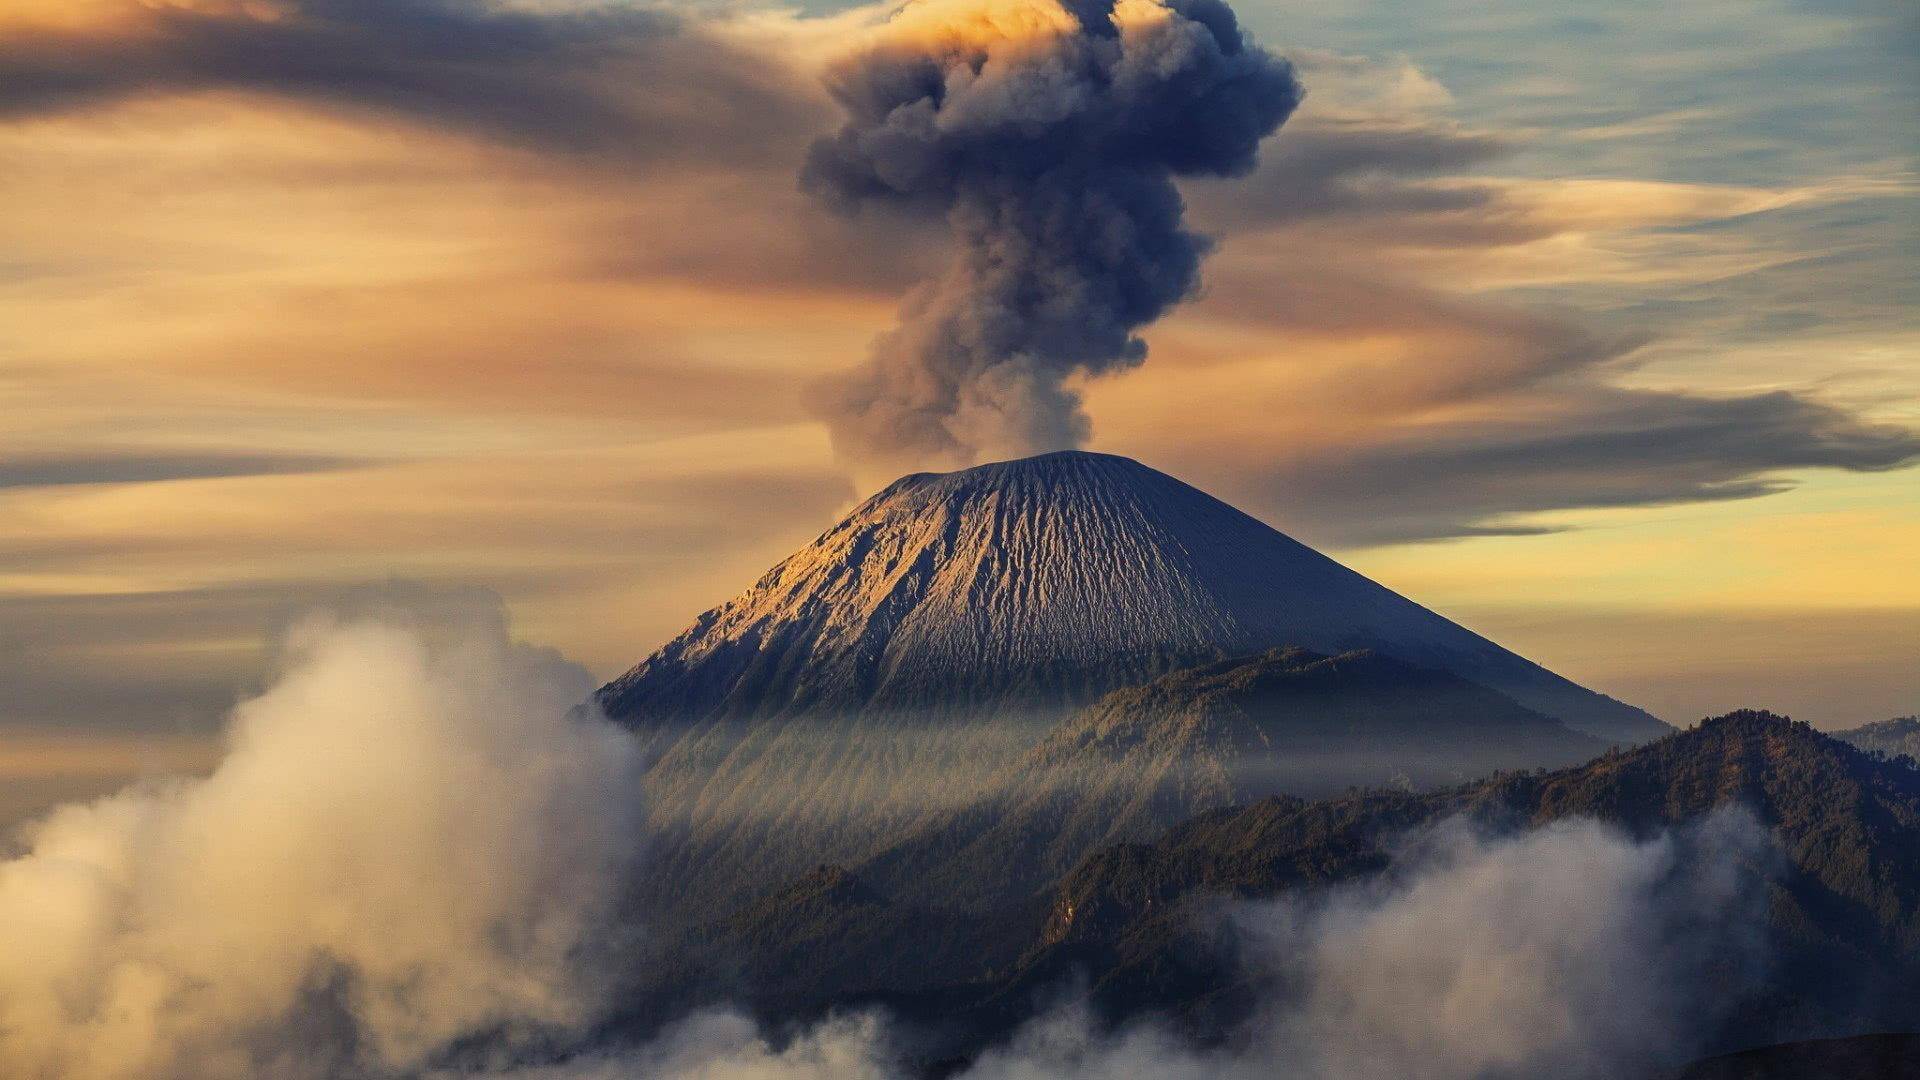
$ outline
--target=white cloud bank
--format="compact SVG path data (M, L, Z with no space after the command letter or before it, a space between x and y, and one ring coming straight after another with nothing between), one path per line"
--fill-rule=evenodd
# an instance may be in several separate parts
M26 831L24 854L0 865L0 1074L24 1080L120 1080L124 1078L328 1077L409 1069L460 1037L588 1020L600 988L594 966L582 959L612 928L619 887L639 854L641 757L629 736L604 721L568 718L592 687L586 673L548 653L510 643L503 623L432 641L403 616L345 622L311 621L293 633L277 684L233 713L227 754L209 778L140 786L91 804L65 806Z

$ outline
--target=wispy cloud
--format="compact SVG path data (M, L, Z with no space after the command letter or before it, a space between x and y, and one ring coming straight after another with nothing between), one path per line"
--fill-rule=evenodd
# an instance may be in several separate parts
M287 454L283 455L226 452L198 453L125 451L118 453L97 451L17 457L0 463L0 488L21 488L75 485L160 482L170 480L311 472L353 467L352 459Z
M93 107L134 97L226 91L267 94L332 109L369 110L429 126L445 126L550 151L607 156L628 166L688 159L741 164L784 146L808 116L809 95L778 56L756 51L666 7L610 5L543 10L431 0L296 0L257 4L237 2L103 5L96 21L83 25L15 26L0 51L0 115L22 116Z

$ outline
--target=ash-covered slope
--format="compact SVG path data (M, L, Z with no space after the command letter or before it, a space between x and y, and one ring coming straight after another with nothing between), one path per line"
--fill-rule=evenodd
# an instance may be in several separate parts
M1457 784L1501 770L1573 764L1605 752L1609 744L1573 730L1506 697L1454 675L1363 650L1329 657L1291 647L1182 670L1135 688L1115 691L1057 726L1033 752L994 783L978 801L947 813L859 870L891 894L920 902L979 903L1032 892L1103 845L1145 840L1199 813L1277 795L1324 797L1352 787L1431 787Z
M1606 745L1454 674L1416 666L1365 649L1329 657L1293 646L1175 672L1142 686L1113 692L1054 731L1035 753L1040 760L1057 766L1090 760L1116 760L1143 754L1188 763L1205 761L1222 770L1221 784L1241 792L1266 784L1224 776L1242 762L1279 764L1292 760L1347 756L1370 771L1351 780L1326 776L1316 787L1381 786L1392 781L1392 770L1439 766L1455 772L1429 781L1458 783L1489 771L1585 761L1606 749ZM1484 753L1510 760L1478 761Z
M852 712L945 717L1060 710L1191 664L1293 644L1326 653L1366 648L1472 679L1581 730L1611 741L1638 742L1670 730L1645 713L1579 687L1341 566L1215 498L1127 458L1067 451L944 474L914 474L895 482L733 600L702 615L690 629L601 692L610 715L640 725Z

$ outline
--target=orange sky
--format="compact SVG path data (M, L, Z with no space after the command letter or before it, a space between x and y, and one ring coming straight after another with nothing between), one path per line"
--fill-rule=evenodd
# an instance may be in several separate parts
M611 676L824 526L877 479L834 455L805 388L856 360L945 253L939 228L879 215L840 217L812 203L793 180L808 138L833 122L817 70L881 15L619 8L653 18L500 62L442 28L434 53L396 26L331 25L301 2L126 3L9 5L0 50L0 642L0 723L13 733L0 773L83 777L123 767L128 741L203 738L258 671L265 637L292 610L367 583L398 579L502 594L524 634ZM1920 332L1906 288L1919 190L1911 156L1866 139L1871 118L1911 100L1865 79L1825 117L1831 132L1863 131L1854 158L1807 158L1780 120L1747 117L1739 90L1681 108L1658 90L1703 60L1680 25L1669 56L1641 48L1597 106L1555 82L1580 69L1546 52L1494 73L1463 61L1458 32L1399 40L1365 4L1344 21L1290 9L1246 14L1262 41L1291 55L1310 94L1251 177L1186 185L1193 223L1220 239L1198 298L1148 330L1145 365L1083 386L1095 449L1130 455L1200 485L1556 670L1677 721L1742 704L1780 708L1830 726L1920 711L1920 476L1901 466L1920 446ZM1778 55L1783 82L1873 26L1804 19L1724 31L1727 63ZM285 71L208 58L207 27L288 49ZM71 740L101 732L99 768L80 763ZM533 5L518 17L559 20L579 5Z

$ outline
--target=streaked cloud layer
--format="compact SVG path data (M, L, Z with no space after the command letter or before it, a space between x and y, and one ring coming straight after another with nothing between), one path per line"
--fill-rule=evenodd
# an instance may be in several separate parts
M528 634L614 671L823 525L857 490L806 402L820 381L858 365L911 286L938 277L951 254L946 223L896 206L839 215L799 188L807 146L842 122L821 77L886 11L442 0L227 0L35 2L0 21L0 590L0 722L23 727L203 733L257 669L261 631L280 612L355 583L399 577L500 591ZM1914 26L1898 7L1612 8L1570 20L1522 4L1279 5L1240 12L1252 39L1288 58L1308 93L1248 176L1180 180L1191 228L1218 241L1194 297L1142 331L1152 355L1137 369L1062 384L1083 397L1093 445L1170 469L1447 611L1482 613L1505 643L1668 714L1753 703L1742 683L1795 661L1720 658L1713 635L1669 635L1709 677L1698 688L1656 687L1613 646L1622 618L1673 624L1766 605L1790 639L1793 614L1865 605L1876 616L1828 630L1879 656L1890 628L1920 630L1913 524L1920 370L1917 310ZM1745 597L1715 584L1728 537L1796 553L1793 576L1761 575ZM1885 663L1863 677L1871 707L1920 694L1911 665ZM1814 721L1874 719L1837 688ZM1522 605L1488 575L1532 583Z

